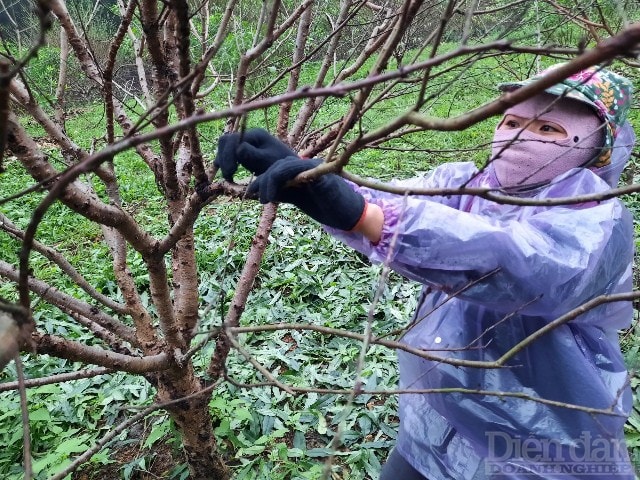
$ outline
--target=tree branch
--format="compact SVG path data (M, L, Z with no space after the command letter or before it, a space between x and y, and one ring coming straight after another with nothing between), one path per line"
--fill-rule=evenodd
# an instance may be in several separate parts
M82 344L75 341L51 335L34 332L33 337L36 345L34 353L43 353L52 355L59 358L93 364L111 369L137 374L149 372L158 372L171 367L171 358L165 353L140 357L129 356L106 350L98 347Z
M33 249L42 255L60 268L69 278L92 298L108 308L120 314L128 314L129 312L126 306L115 301L97 291L71 264L61 253L48 246L34 240ZM20 241L24 240L24 232L16 227L7 217L0 213L0 229L6 232L14 238Z
M297 66L290 71L288 83L286 91L295 91L298 87L302 61L305 56L305 49L309 35L313 10L310 6L301 15L296 37L295 48L292 58L292 63ZM286 102L281 104L276 128L277 136L281 138L286 138L289 124L289 120L292 102Z
M24 478L29 480L33 477L33 473L31 453L31 440L29 418L29 413L27 396L25 386L23 365L20 357L17 353L14 359L18 378L18 385L20 401L23 435L23 452Z
M73 183L67 185L56 194L56 198L60 198L63 203L76 212L95 222L118 228L138 251L148 250L152 244L150 236L140 229L134 220L121 209L114 206L106 205L86 187L74 179ZM8 144L14 154L36 180L45 182L45 187L55 190L52 184L57 184L54 180L60 173L50 165L46 157L40 150L38 146L19 123L17 117L11 112L8 121ZM25 233L25 241L29 234L28 229ZM83 160L76 165L81 165L87 160Z
M230 328L239 326L239 320L244 310L248 296L251 291L258 273L261 260L267 245L270 233L277 214L277 204L266 204L263 209L260 220L242 271L229 309L223 322L224 331L219 334L215 350L211 358L207 372L214 379L220 378L224 370L224 365L229 352L230 346L234 341L230 336ZM196 349L192 349L188 355L192 354L210 340L213 336L207 336Z
M107 143L113 143L115 139L114 127L113 78L113 72L118 52L121 46L127 31L129 31L135 9L137 5L137 1L130 1L129 5L125 8L121 8L121 21L112 43L111 43L107 57L107 62L103 70L104 84L103 90L104 94L106 121L106 131Z
M31 388L81 379L89 378L114 372L114 370L107 368L95 368L97 369L81 370L73 372L32 379L25 379L24 384L25 388ZM19 382L17 381L0 383L0 393L13 390L19 388Z
M549 332L587 312L600 305L608 303L624 301L631 302L640 299L640 291L629 292L607 295L602 295L595 297L576 308L568 312L537 330L519 342L495 361L496 365L503 365L511 358L528 346Z
M354 174L343 171L341 174L344 178L362 186L381 191L402 195L429 196L452 195L471 195L483 198L502 204L525 206L551 206L579 204L602 201L634 193L640 192L640 185L635 184L614 188L604 192L566 197L560 197L540 199L526 198L504 194L498 189L478 187L471 187L428 189L417 188L411 189L404 187L397 187L378 182L374 180L364 179Z
M185 345L184 339L181 338L173 307L164 257L160 255L143 257L148 269L150 285L150 291L162 332L169 348L173 351L182 349Z
M134 330L112 317L102 312L95 307L79 300L49 285L43 281L29 276L28 288L46 301L57 307L62 311L69 314L77 313L92 321L133 345L138 345ZM0 260L0 275L14 282L18 282L19 278L19 272L14 266L4 261Z

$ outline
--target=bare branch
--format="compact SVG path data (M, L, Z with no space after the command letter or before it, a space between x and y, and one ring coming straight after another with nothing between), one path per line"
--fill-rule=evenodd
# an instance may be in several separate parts
M511 9L517 6L530 1L531 0L517 0L507 4L495 7L482 10L478 10L472 9L469 11L464 12L459 8L455 10L455 13L464 14L465 16L469 15L470 11L473 16L484 15L488 15L496 13L504 10Z
M269 235L276 217L277 209L277 204L267 204L263 209L255 236L239 279L237 287L229 309L223 322L224 330L219 337L207 371L212 378L217 379L222 375L230 347L229 343L234 344L235 340L231 337L229 328L237 327L245 305L259 270L259 266L268 242ZM213 336L207 336L196 349L192 349L187 355L192 354L210 340Z
M20 356L16 355L14 359L18 378L18 385L20 400L22 422L23 434L23 452L24 478L27 480L33 479L33 472L31 454L31 440L29 420L28 402L26 392L24 374L22 362Z
M191 90L194 97L201 97L206 92L200 92L200 87L204 78L206 69L210 64L211 60L218 52L224 41L228 28L231 17L238 0L229 0L224 8L224 14L218 25L218 29L212 44L207 50L198 64L193 70L197 72L192 84Z
M318 71L314 84L315 88L321 87L324 83L327 74L331 65L335 60L336 51L338 47L341 36L344 31L348 21L355 16L359 9L363 7L364 2L359 2L351 12L350 9L352 3L348 0L340 0L340 10L332 30L325 42L329 41L326 52L323 58L322 63ZM292 145L297 145L302 137L303 133L314 113L321 106L324 101L324 97L309 97L299 111L295 122L288 136L288 142ZM333 83L339 83L343 78L342 71ZM325 45L323 42L319 47Z
M587 312L600 305L608 303L624 301L632 302L640 299L640 291L597 296L576 308L566 313L560 317L550 322L522 340L520 342L503 354L503 356L496 360L496 364L503 365L511 358L519 352L549 332Z
M163 334L168 345L171 350L178 350L184 347L185 340L181 337L171 299L171 293L169 287L169 282L164 259L161 255L144 257L148 269L150 285L150 291Z
M92 321L133 345L137 345L137 342L134 330L127 326L116 319L102 312L95 307L79 300L49 285L43 281L30 276L27 287L48 302L54 305L64 312L70 314L77 313ZM14 282L18 282L19 277L19 273L15 267L0 259L0 276L7 278Z
M624 415L611 409L601 409L580 405L572 404L534 396L521 392L514 392L483 390L462 388L434 388L432 389L408 389L386 390L368 390L362 389L357 392L358 396L362 395L389 396L413 394L436 395L456 393L468 395L492 396L500 398L514 398L556 407L566 409L588 413L592 415L603 415L617 417L623 417ZM304 394L313 393L333 395L352 395L353 389L335 389L294 386L287 386L296 394ZM251 384L241 383L227 377L229 382L241 388L252 388L264 386L273 386L273 383L259 383Z
M75 181L63 194L56 194L56 198L60 198L65 205L92 220L119 229L131 243L133 247L141 251L148 250L152 244L150 236L140 229L135 221L123 210L114 206L106 205L84 186ZM34 140L27 134L15 115L11 113L8 120L8 144L14 154L36 180L48 182L44 185L49 187L52 180L58 176L59 172L53 168ZM24 234L29 235L27 230Z
M227 340L240 354L244 356L246 360L258 370L270 384L292 395L293 395L293 390L279 381L247 351L240 345L233 335L228 335ZM226 332L229 332L228 328Z
M524 348L554 329L574 319L597 306L607 303L623 301L632 301L640 299L640 291L598 296L547 324L521 341L510 349L501 357L495 361L472 361L438 356L433 354L434 350L426 351L412 347L400 342L385 340L380 337L371 336L368 341L372 344L377 344L393 349L405 351L422 358L440 363L477 368L503 368L507 367L506 363ZM308 330L357 340L363 342L367 341L367 336L338 329L310 324L300 324L279 323L275 324L248 327L229 327L230 333L237 334L251 332L285 330Z
M25 379L24 384L25 388L31 388L81 379L90 378L101 375L112 373L114 370L106 368L95 368L97 369L81 370L73 372L32 379ZM10 391L19 388L19 384L18 380L13 382L0 383L0 392Z
M542 199L525 198L503 194L499 189L466 187L445 189L409 189L402 187L396 187L363 178L347 172L341 172L343 177L359 185L401 195L424 195L428 196L445 195L472 195L491 200L497 203L524 206L545 206L568 205L602 201L638 192L640 191L640 185L635 184L614 188L604 192L566 197L558 197Z
M177 83L178 75L174 67L175 57L168 54L165 56L165 46L162 38L160 13L156 10L158 6L156 0L139 0L142 23L146 25L145 32L145 38L152 65L152 76L158 102L158 106L155 110L153 122L156 128L161 128L168 125L167 95L172 91L172 84ZM182 194L179 187L171 132L157 137L160 144L161 154L161 165L163 185L167 198L171 200L169 208L169 215L173 216L181 207ZM168 35L166 48L172 50L174 38Z
M149 108L153 103L153 98L150 91L143 59L144 39L140 39L135 35L130 26L129 26L127 30L128 35L133 44L135 54L134 57L138 75L138 79L143 97L145 100L144 104ZM127 8L124 4L122 0L117 0L120 13L123 17L127 17L128 8L134 9L137 5L137 1L131 0Z
M33 248L59 267L62 271L68 275L71 280L85 291L90 297L116 312L122 314L127 314L128 310L125 306L113 300L99 292L81 275L61 253L37 241L34 241ZM0 230L3 230L13 237L19 240L24 240L24 232L16 227L7 217L0 213Z
M389 348L406 351L422 358L433 361L459 366L478 368L507 368L503 365L498 365L497 362L463 360L439 356L432 353L434 350L427 351L412 347L400 342L382 339L371 335L370 344L378 344ZM252 332L282 330L292 329L293 330L304 330L316 331L324 334L353 339L362 342L366 340L365 335L353 332L316 325L310 324L301 324L277 323L275 324L263 325L251 327L237 327L229 328L229 331L234 334Z
M60 63L57 88L55 94L56 101L55 106L55 115L56 121L62 128L64 131L65 119L65 92L67 81L68 60L69 54L69 44L67 35L64 29L60 29L59 38L60 36Z
M60 358L92 364L121 371L137 374L162 371L170 367L171 359L166 353L162 353L141 357L137 357L121 354L93 346L86 345L67 339L56 336L35 332L33 336L36 346L34 350L38 353L45 353Z
M90 53L90 49L79 33L67 9L64 1L60 0L49 0L49 4L52 12L58 19L67 36L69 44L73 50L75 55L78 59L83 70L88 77L102 87L102 81L100 72L95 62Z
M112 89L113 83L113 72L115 65L117 53L121 46L125 36L130 27L137 2L131 0L126 9L122 8L122 15L120 24L113 41L110 46L107 58L107 62L103 70L104 82L104 95L106 116L107 142L112 144L115 138L114 129L114 114L113 93Z

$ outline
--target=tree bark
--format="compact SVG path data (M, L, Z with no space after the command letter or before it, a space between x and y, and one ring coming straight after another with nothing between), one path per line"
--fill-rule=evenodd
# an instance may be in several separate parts
M180 431L191 480L226 480L230 477L230 473L218 451L217 443L213 431L213 426L208 407L212 392L207 391L199 395L194 395L203 390L203 386L194 373L192 363L182 368L172 369L160 375L158 385L158 397L161 402L166 402L186 397L190 398L174 403L167 407L168 412Z

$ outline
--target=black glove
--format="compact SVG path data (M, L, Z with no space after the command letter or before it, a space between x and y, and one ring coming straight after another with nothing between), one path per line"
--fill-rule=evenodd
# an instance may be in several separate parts
M244 135L240 144L237 150L237 156L239 163L243 165L246 169L257 175L261 175L276 162L286 157L297 156L295 152L283 142L271 135L264 129L255 128L247 131Z
M237 133L225 134L218 141L218 151L214 164L219 167L224 178L229 181L233 181L233 176L237 170L239 163L254 174L259 175L265 172L272 164L285 157L296 156L295 152L277 138L269 134L266 130L255 128L247 131L243 134Z
M366 202L362 196L356 192L340 177L334 174L326 174L309 182L287 187L287 183L301 173L319 165L323 162L317 159L306 160L290 156L277 162L250 184L248 190L249 194L258 194L261 203L278 202L291 203L308 215L322 224L342 230L351 230L360 219L364 211Z
M221 136L218 141L218 145L216 157L213 164L221 170L223 178L228 181L233 181L233 177L238 167L237 154L237 150L240 138L240 133L229 133Z

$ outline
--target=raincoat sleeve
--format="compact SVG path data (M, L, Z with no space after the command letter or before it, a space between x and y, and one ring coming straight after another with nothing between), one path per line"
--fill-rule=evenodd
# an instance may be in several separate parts
M501 215L486 214L494 207L499 210L501 206L494 203L479 214L461 209L462 196L453 195L448 197L405 196L370 190L353 185L367 200L380 206L385 218L381 240L375 245L359 234L328 229L330 233L378 263L385 263L404 276L463 299L505 314L516 311L524 315L558 316L598 295L617 291L633 257L633 228L630 214L617 199L589 205L542 207L518 207L519 214ZM459 186L474 173L472 164L447 164L438 168L430 176L406 182L406 186L431 188ZM572 191L549 191L548 196L567 196L594 192L594 184L605 191L609 187L585 169L583 179L578 173L572 184Z

